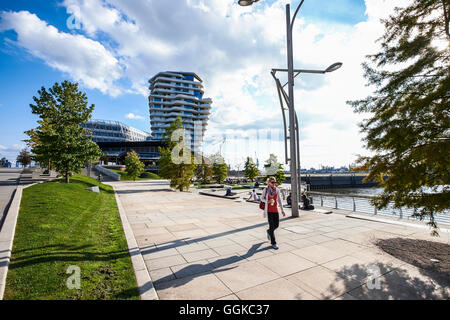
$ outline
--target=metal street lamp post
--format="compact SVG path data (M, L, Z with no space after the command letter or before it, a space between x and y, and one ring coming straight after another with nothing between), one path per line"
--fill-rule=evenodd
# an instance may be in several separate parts
M292 216L299 217L299 192L301 188L299 152L299 126L294 104L294 78L301 73L323 73L335 71L342 66L342 63L336 63L332 65L324 71L316 70L295 70L293 64L293 50L292 31L296 16L305 0L302 0L298 6L291 21L290 14L290 4L286 4L287 45L287 69L273 69L272 74L277 84L278 91L282 110L285 130L285 139L286 163L290 161L291 172ZM290 152L290 157L287 156L287 138L286 122L282 98L284 98L289 111L289 130ZM288 73L288 81L283 87L275 75L277 71ZM239 0L238 4L242 6L248 6L260 0ZM287 83L288 87L288 95L283 88ZM294 72L298 73L294 76Z
M284 101L288 107L289 112L292 108L289 108L290 100L288 94L284 91L284 87L289 84L289 82L282 86L280 80L276 76L276 72L287 72L287 69L272 69L271 73L276 83L283 117L285 137L285 152L286 164L290 160L288 156L287 145L287 134L286 121L285 110L283 102ZM289 131L295 133L294 135L296 149L296 163L297 167L295 172L296 172L298 191L301 191L301 184L300 161L300 150L299 127L299 123L297 117L297 115L294 110L295 124L294 131ZM332 72L338 69L343 65L339 62L331 65L325 70L317 70L295 69L293 71L295 74L294 79L301 73L326 74L324 73ZM293 175L291 172L291 180ZM291 134L288 138L291 139ZM291 141L291 147L292 145L292 139Z

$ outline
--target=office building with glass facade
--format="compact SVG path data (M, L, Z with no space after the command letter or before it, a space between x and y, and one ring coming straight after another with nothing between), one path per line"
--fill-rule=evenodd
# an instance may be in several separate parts
M148 133L129 126L117 121L105 120L91 120L81 126L88 130L87 135L91 135L94 142L126 142L145 141L151 138L149 133Z

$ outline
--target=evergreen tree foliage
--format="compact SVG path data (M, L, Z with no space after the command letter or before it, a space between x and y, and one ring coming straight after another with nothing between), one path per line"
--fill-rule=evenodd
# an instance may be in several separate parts
M381 52L367 57L368 61L363 66L368 85L373 86L375 91L367 98L349 103L357 113L368 113L369 117L360 124L361 131L365 136L366 147L375 154L371 156L361 156L358 160L359 171L370 171L367 180L379 181L384 189L383 193L375 198L373 202L379 209L387 207L391 202L396 209L404 206L415 209L415 216L421 219L429 219L429 224L436 235L435 214L450 208L450 63L449 0L414 0L408 7L396 9L395 14L384 20L385 33L379 40L381 44Z

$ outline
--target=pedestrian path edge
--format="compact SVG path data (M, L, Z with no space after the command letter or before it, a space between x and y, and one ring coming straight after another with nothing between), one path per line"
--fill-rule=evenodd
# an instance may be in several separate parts
M21 202L22 194L23 189L33 186L34 184L24 186L18 186L16 190L11 203L3 225L2 230L0 234L0 300L3 300L6 284L6 279L10 261L18 216Z
M142 300L160 300L155 289L151 278L149 274L132 229L127 217L124 209L118 195L113 185L117 205L122 223L128 247L132 262L141 299Z

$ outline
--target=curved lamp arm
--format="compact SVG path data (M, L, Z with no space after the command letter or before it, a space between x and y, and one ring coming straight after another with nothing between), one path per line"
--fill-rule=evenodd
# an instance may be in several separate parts
M302 0L298 7L297 8L291 22L291 23L290 27L292 32L293 27L296 17L297 13L298 15L299 10L303 4L304 2L304 0Z

